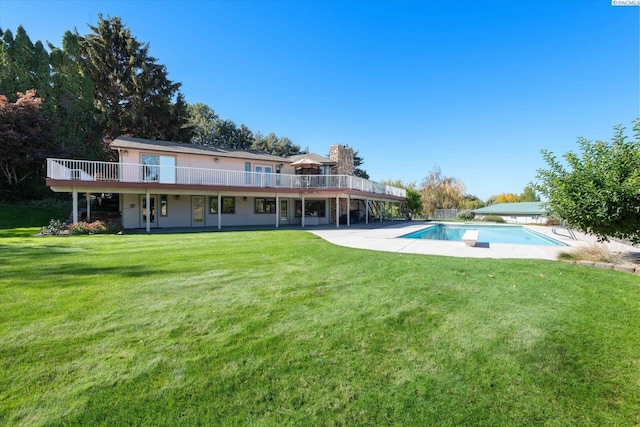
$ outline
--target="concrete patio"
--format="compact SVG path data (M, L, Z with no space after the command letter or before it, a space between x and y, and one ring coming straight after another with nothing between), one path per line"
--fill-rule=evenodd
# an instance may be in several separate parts
M530 229L568 245L564 247L515 244L485 244L475 247L466 246L463 242L456 242L421 239L398 238L398 237L421 229L432 223L411 221L393 223L371 224L363 227L356 225L351 227L331 228L304 228L308 231L334 244L347 247L392 252L437 255L456 257L481 258L513 258L557 260L560 253L570 251L572 247L586 246L599 244L595 237L574 231L577 240L573 240L568 236L563 236L553 233L553 228L546 226L526 226ZM640 258L640 248L617 242L603 243L613 252L619 252L633 258Z

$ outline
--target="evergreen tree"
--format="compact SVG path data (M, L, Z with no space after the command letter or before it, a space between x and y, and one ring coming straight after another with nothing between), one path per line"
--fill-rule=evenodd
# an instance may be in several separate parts
M280 138L274 133L270 133L266 136L264 136L258 132L255 135L255 141L251 148L257 150L284 157L304 153L299 146L294 144L289 138L285 137Z
M14 37L11 31L7 30L2 33L0 47L0 94L4 94L12 102L16 101L18 92L24 93L28 90L34 89L38 91L38 95L44 102L44 110L48 109L47 100L50 89L50 74L49 55L41 42L32 43L24 28L19 26Z
M216 145L214 144L216 137L216 123L219 118L215 111L207 105L203 103L197 103L193 104L189 104L187 108L188 112L188 120L192 130L192 137L190 142L193 144L202 145Z
M360 177L365 179L369 179L369 174L364 169L360 168L364 162L364 160L359 154L358 150L354 150L354 176Z
M120 135L126 135L145 138L188 141L187 114L186 104L179 94L180 83L175 83L168 79L168 73L165 66L158 64L156 59L149 55L149 45L142 43L132 36L129 28L117 17L105 19L100 14L97 26L89 26L92 32L83 37L79 36L79 45L83 61L83 66L94 84L95 104L97 111L97 120L104 137L108 139L113 139Z
M51 122L55 132L55 140L59 156L66 157L77 157L97 160L105 158L105 149L95 120L94 97L94 87L92 81L83 70L79 61L80 57L79 42L78 36L68 31L63 36L62 49L49 44L51 51L50 57L53 73L52 78L51 97L54 102Z

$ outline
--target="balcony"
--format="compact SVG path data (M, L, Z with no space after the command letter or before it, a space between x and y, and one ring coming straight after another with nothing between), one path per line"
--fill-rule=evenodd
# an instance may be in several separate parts
M55 180L96 181L131 183L151 183L214 186L227 187L265 188L311 190L352 190L406 198L406 190L349 175L299 175L237 171L229 170L138 164L61 159L47 159L47 178Z

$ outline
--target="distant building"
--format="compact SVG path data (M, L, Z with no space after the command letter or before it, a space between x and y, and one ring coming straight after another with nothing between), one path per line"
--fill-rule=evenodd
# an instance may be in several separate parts
M541 202L521 202L519 203L501 203L474 210L477 219L482 219L487 216L500 216L508 223L535 224L547 224L546 212Z

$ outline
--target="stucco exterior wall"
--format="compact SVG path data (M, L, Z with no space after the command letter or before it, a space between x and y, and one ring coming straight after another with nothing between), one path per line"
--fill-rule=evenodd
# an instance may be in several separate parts
M193 195L166 195L167 207L166 205L167 216L161 216L161 204L162 194L151 194L150 197L155 198L155 219L151 226L153 228L180 227L192 227L196 226L213 227L218 227L218 213L210 213L209 207L211 198L217 199L218 195L194 195L198 197L204 197L204 222L195 224L191 221L193 217L192 206ZM235 210L234 214L221 213L221 226L243 226L276 225L276 213L255 213L255 197L229 194L220 195L224 197L235 197ZM142 208L144 204L145 194L122 194L122 224L125 229L145 228L146 224L142 218ZM280 221L280 225L292 225L301 223L301 218L295 216L295 202L300 199L282 197L278 200L287 200L287 221ZM326 213L325 217L320 217L310 220L307 216L307 226L317 221L318 225L329 224L330 215L329 204L325 199ZM265 196L273 200L274 197Z
M288 163L282 163L260 160L249 160L224 157L218 157L207 155L203 155L184 153L177 154L163 151L129 149L120 151L120 162L130 164L142 164L142 154L176 157L176 166L181 167L203 168L238 171L245 171L245 165L247 162L251 163L251 170L254 171L256 165L270 166L275 174L277 164L281 166L281 173L288 174L295 174L295 168ZM217 157L218 162L214 161Z

